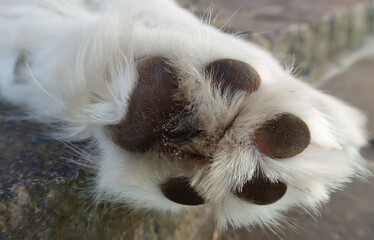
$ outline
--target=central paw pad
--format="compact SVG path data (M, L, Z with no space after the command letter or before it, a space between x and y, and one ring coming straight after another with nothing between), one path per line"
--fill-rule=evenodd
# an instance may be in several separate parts
M149 57L139 62L138 67L138 80L130 98L128 109L125 117L119 124L111 125L108 127L111 138L116 144L131 152L144 152L148 150L153 146L161 142L165 139L179 139L181 142L189 133L183 130L178 131L174 131L175 121L184 108L181 103L174 100L172 95L176 92L177 86L177 77L175 72L167 63L167 59L160 57Z

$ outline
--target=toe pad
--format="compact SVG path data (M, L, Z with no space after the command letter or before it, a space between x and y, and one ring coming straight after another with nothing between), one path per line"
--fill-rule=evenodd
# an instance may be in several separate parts
M286 113L281 115L275 119L268 121L255 132L254 141L259 151L265 155L274 158L279 158L279 159L292 157L303 152L305 148L309 145L311 137L310 134L309 129L305 122L299 118L291 114Z

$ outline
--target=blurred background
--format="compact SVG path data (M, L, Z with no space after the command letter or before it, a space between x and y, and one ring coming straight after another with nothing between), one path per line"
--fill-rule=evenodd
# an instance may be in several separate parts
M43 133L47 127L25 121L7 118L3 113L0 117L0 239L152 239L193 240L242 239L339 240L374 239L374 179L369 177L366 181L355 180L343 190L333 195L331 203L322 208L320 215L309 215L301 209L296 209L287 214L290 223L279 227L275 233L269 230L256 228L233 230L223 233L215 231L211 212L207 210L199 213L175 217L138 213L134 213L122 206L114 206L109 203L94 207L85 190L90 188L89 173L75 166L72 161L80 161L74 152L78 149L65 143L50 141ZM193 11L198 17L211 20L213 25L227 32L237 34L246 39L254 42L274 53L285 67L294 66L296 75L324 91L328 92L362 109L369 117L369 137L374 140L374 38L374 2L370 0L195 0L179 0L180 5ZM374 141L362 151L368 161L368 168L374 171ZM0 112L13 111L14 107L0 103Z

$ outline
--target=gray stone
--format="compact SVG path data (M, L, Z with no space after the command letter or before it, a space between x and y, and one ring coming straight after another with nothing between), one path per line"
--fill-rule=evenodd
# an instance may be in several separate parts
M350 47L354 48L355 49L362 46L366 36L369 30L368 28L367 13L366 8L369 8L368 7L367 3L366 5L359 5L355 7L351 12L350 10L350 17L351 19L350 24L349 37Z
M90 169L82 169L76 163L84 163L76 153L80 146L83 150L86 146L83 142L73 147L63 143L50 140L46 134L48 129L37 124L26 121L12 120L8 117L0 117L0 239L139 239L186 239L192 234L196 227L204 221L205 212L187 214L175 218L165 215L155 216L151 213L134 213L122 205L106 204L96 204L90 191L92 186ZM0 111L7 109L7 116L12 108L2 104Z
M369 29L371 34L374 33L374 2L373 2L365 9L367 9L367 13L369 25Z
M311 44L312 48L310 52L309 53L311 57L310 58L309 63L312 62L310 68L313 69L320 66L323 66L326 61L328 61L329 57L329 53L330 45L334 43L331 42L331 17L326 15L324 17L320 19L320 21L312 25L311 27L314 34L313 35L314 37Z
M348 38L350 26L350 21L349 14L345 11L343 12L339 12L331 16L331 31L330 29L331 35L330 42L331 42L329 50L329 60L333 60L338 55L347 47L348 43Z

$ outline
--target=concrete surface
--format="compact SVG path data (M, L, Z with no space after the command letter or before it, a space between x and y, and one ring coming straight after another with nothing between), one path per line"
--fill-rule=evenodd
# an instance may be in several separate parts
M353 105L358 107L363 110L369 119L369 134L371 138L374 138L374 55L361 60L352 66L346 71L342 72L326 83L320 88L331 94L347 101Z
M232 29L234 32L259 34L267 36L279 34L292 25L299 25L305 23L312 24L316 22L327 15L334 13L342 12L353 7L355 7L359 4L365 4L371 2L371 0L306 0L264 0L260 1L236 0L229 1L225 0L176 0L184 6L193 10L199 16L207 16L210 10L212 13L212 17L217 19L212 23L218 27L224 26L228 29Z
M361 47L367 35L374 31L374 0L368 0L250 0L234 0L230 1L222 0L180 0L181 4L195 11L196 15L207 18L211 15L213 25L225 31L237 34L257 43L270 50L285 64L290 64L295 60L301 75L308 75L312 80L317 79L329 68L330 61L338 57L344 52Z

